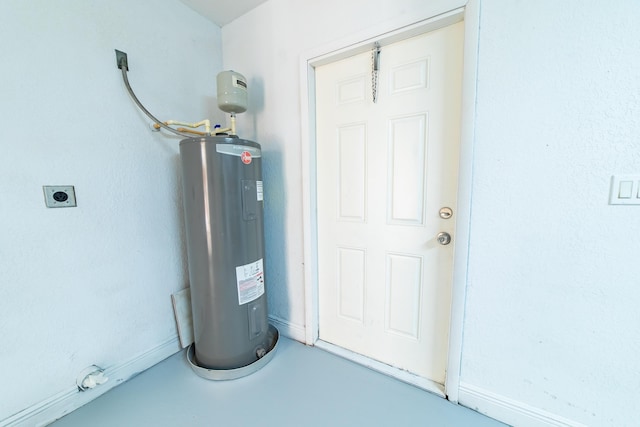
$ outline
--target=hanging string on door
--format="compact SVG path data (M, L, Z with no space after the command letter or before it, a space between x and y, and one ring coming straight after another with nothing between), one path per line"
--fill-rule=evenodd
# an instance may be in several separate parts
M378 42L376 42L372 51L372 96L373 104L377 102L378 83L378 79L380 60L380 55L381 51L380 46Z

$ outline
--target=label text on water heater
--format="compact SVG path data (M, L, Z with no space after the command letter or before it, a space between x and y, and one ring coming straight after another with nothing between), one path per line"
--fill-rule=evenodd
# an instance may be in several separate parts
M263 295L265 287L264 282L263 259L259 259L258 261L240 266L236 266L236 274L238 294L239 306L253 301Z
M252 156L250 152L248 151L244 151L241 155L241 161L245 164L250 164L252 160Z

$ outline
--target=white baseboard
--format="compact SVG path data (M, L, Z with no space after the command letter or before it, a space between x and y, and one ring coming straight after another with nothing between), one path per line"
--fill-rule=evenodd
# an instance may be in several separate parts
M181 350L177 335L153 348L121 364L105 368L105 375L109 378L107 382L95 388L81 392L75 387L57 394L43 401L31 406L12 416L0 421L0 427L10 426L15 427L41 427L52 423L65 415L95 399L121 383L131 378Z
M268 318L270 322L277 328L280 334L288 338L304 343L306 342L306 331L304 326L297 325L292 323L287 320L277 317L278 316L269 315Z
M513 400L467 383L460 382L459 391L459 404L474 410L495 419L516 427L586 427L584 424L564 418L558 415L533 407L521 402Z

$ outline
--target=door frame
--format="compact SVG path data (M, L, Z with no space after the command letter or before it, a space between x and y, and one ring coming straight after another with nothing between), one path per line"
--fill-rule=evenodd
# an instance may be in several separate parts
M466 289L469 246L474 134L475 128L478 44L480 13L480 0L469 0L465 6L443 12L407 26L378 27L370 29L369 34L352 36L302 54L300 64L302 179L304 235L305 327L305 342L309 345L319 345L341 354L339 347L319 341L318 255L316 187L317 181L316 154L316 132L315 67L343 59L356 54L371 50L376 42L384 46L464 20L461 134L460 149L454 259L453 264L452 296L446 376L443 393L410 378L392 369L384 369L380 366L371 366L371 361L363 357L363 363L403 380L444 396L454 403L458 402ZM342 355L347 356L348 350L343 350Z

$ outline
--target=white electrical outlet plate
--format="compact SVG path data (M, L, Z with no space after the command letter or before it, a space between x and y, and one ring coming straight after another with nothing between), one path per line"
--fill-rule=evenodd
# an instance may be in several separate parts
M43 186L45 201L46 206L50 208L65 207L77 207L74 186Z
M186 288L171 295L172 303L177 326L180 343L183 349L194 342L193 323L192 316L191 303L190 288Z
M611 182L609 205L640 205L640 175L613 175Z

